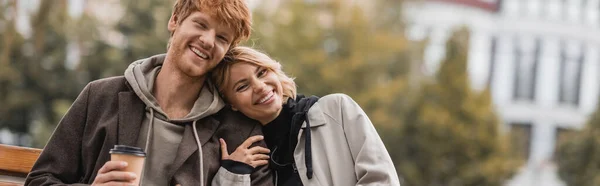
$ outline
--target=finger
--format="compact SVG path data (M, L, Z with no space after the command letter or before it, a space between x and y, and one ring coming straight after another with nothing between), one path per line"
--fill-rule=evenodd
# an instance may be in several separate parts
M219 139L221 148L222 156L222 160L226 159L229 155L227 149L227 145L225 141L221 138Z
M269 154L270 152L271 151L267 148L259 146L257 146L250 148L248 151L249 154L256 154L260 153L265 154Z
M247 149L249 147L254 143L260 141L264 139L265 138L261 135L255 135L250 137L241 144L240 147L241 148Z
M263 154L256 154L252 155L251 159L255 161L260 160L269 160L269 155Z
M99 170L99 174L106 173L115 170L121 170L127 167L127 162L121 161L107 161Z
M95 182L99 183L118 182L130 182L136 179L136 174L131 172L117 171L112 171L107 173L101 174L99 174L96 179Z
M256 167L268 164L268 160L259 160L257 161L253 161L251 165L252 167L256 168Z

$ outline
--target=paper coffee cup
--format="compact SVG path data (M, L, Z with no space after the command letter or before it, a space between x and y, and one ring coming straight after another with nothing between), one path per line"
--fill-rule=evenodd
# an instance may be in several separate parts
M128 172L132 172L136 174L136 178L133 183L136 185L139 185L141 176L143 169L146 155L144 151L140 148L123 145L115 145L114 148L109 151L111 155L111 161L124 161L128 163L128 166L122 171Z

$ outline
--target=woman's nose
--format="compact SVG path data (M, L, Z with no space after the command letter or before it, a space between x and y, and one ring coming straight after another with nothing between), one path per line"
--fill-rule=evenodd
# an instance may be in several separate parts
M265 90L267 86L265 82L261 81L257 81L256 86L257 87L253 90L257 93L261 93Z

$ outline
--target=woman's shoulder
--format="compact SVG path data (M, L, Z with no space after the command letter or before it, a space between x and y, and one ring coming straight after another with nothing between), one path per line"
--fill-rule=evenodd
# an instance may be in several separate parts
M317 103L318 104L324 105L336 108L345 107L343 106L348 106L349 103L355 103L353 99L349 96L345 94L341 93L333 93L335 94L331 94L321 97Z
M341 93L334 93L321 97L315 105L319 108L314 110L321 112L326 115L335 120L340 120L344 116L343 112L350 110L355 110L356 108L360 108L353 99L349 96L345 94Z

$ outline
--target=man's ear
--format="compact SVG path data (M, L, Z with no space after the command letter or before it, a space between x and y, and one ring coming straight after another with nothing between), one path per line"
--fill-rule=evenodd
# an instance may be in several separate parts
M173 13L170 18L168 22L168 30L172 33L174 32L177 27L179 23L177 22L179 21L178 16Z

